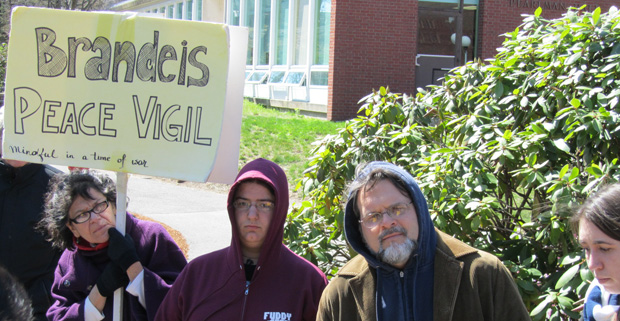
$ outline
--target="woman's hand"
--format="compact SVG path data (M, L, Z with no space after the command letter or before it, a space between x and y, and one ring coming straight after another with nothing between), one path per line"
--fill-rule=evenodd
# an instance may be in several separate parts
M135 263L140 261L132 238L127 233L124 237L116 228L110 228L108 231L109 236L108 255L111 260L123 269L123 271L127 271Z
M96 287L99 293L104 297L108 297L112 295L117 288L126 287L129 283L129 279L126 271L113 262L110 262L105 268L103 272L99 277L96 283ZM95 302L92 303L96 306Z

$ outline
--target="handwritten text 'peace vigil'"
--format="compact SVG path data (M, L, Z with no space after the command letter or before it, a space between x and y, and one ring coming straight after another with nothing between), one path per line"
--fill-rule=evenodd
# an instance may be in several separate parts
M115 114L116 105L112 103L87 103L83 105L77 105L73 102L62 102L50 100L43 100L40 94L32 88L23 87L14 89L13 105L15 116L14 134L26 134L27 127L24 123L31 117L36 117L36 124L42 124L42 129L36 128L44 133L55 134L117 137L117 129L113 126ZM141 139L165 140L171 142L187 143L208 146L212 145L212 138L200 136L203 107L182 106L175 104L165 107L158 103L158 96L150 96L147 103L141 102L137 94L132 96L137 136Z

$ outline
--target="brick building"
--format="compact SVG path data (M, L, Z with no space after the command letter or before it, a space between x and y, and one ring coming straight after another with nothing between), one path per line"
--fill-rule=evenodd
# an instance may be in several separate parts
M247 26L250 30L244 95L263 104L283 108L297 109L304 113L321 116L331 120L345 120L355 117L360 99L382 86L389 86L390 91L413 94L417 88L436 82L451 68L473 58L487 59L494 56L503 41L502 34L513 31L522 21L522 14L532 14L540 6L543 10L542 17L558 18L570 8L586 5L588 11L600 6L604 13L616 2L612 0L585 0L581 3L574 0L461 0L439 0L432 1L404 0L379 1L375 0L130 0L115 5L114 10L146 12L161 14L169 18L221 22L233 25Z

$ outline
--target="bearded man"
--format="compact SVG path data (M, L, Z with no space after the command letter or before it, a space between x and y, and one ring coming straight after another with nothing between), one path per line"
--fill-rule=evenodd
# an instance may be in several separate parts
M373 320L387 321L410 320L479 320L494 321L531 320L510 273L497 257L476 249L434 228L425 198L412 175L396 165L384 162L372 162L357 167L355 180L349 185L349 196L345 212L345 233L350 245L359 254L348 262L330 282L322 295L316 320Z

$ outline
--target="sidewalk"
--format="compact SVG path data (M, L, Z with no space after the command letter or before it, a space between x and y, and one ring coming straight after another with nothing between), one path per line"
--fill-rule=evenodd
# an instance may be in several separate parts
M226 208L227 195L177 185L146 176L131 174L128 181L128 211L143 215L170 226L181 233L185 238L189 246L188 261L207 253L229 246L231 239L231 226Z

